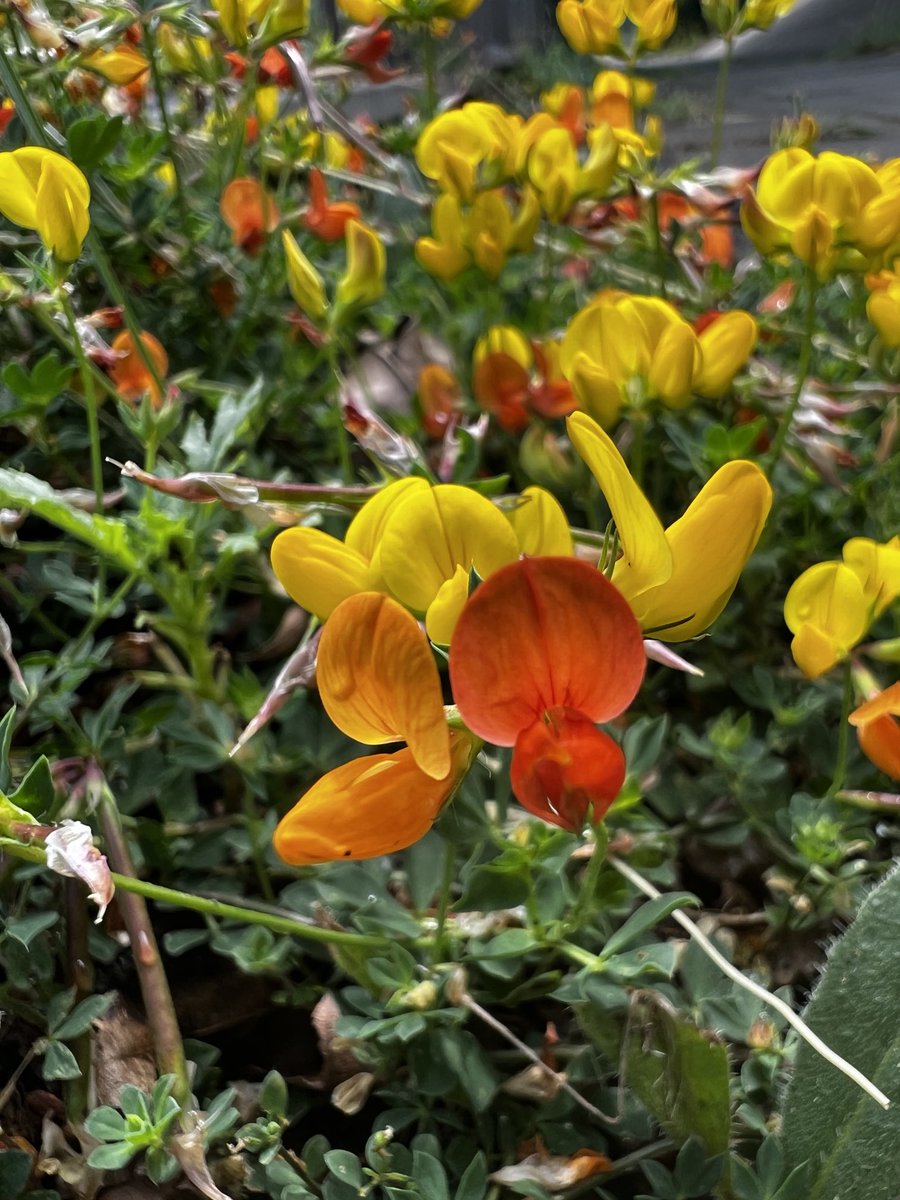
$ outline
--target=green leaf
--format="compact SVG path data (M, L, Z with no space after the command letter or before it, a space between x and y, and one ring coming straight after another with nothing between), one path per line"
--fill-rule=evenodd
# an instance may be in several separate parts
M7 933L18 941L27 949L34 938L51 928L59 919L59 912L42 912L19 918L10 918L7 922L5 928Z
M607 941L599 957L605 960L621 952L674 911L687 905L698 906L700 902L691 893L682 892L663 894L641 905Z
M100 165L113 151L121 138L125 119L121 115L109 118L99 114L78 119L70 125L66 135L72 160L84 171L89 171Z
M79 1036L87 1031L95 1021L105 1014L115 999L115 993L111 992L106 994L90 996L80 1003L76 1007L69 1015L53 1032L55 1037L61 1040L67 1040Z
M85 1120L85 1129L93 1137L99 1140L109 1142L122 1140L128 1131L128 1127L124 1116L117 1110L108 1106L101 1106L90 1113Z
M363 1180L362 1170L360 1162L356 1155L348 1151L336 1149L327 1152L324 1157L329 1172L339 1180L356 1188L362 1186Z
M127 1165L138 1151L138 1147L133 1146L123 1142L115 1142L97 1147L92 1151L88 1159L88 1166L102 1170L117 1170Z
M487 1165L484 1153L479 1151L468 1165L461 1178L455 1194L454 1200L484 1200L487 1189Z
M895 1101L888 1112L803 1043L799 1046L794 1073L783 1106L783 1143L787 1168L794 1169L809 1159L812 1168L807 1195L808 1200L840 1200L860 1196L862 1179L866 1200L895 1200L900 1192L900 1087L900 1030L896 1021L900 1002L900 870L895 869L866 898L853 925L833 949L822 979L803 1017L829 1047L847 1059Z
M81 1071L73 1053L68 1047L58 1041L50 1041L43 1059L43 1075L46 1080L59 1080L74 1079L80 1077Z
M25 1188L30 1177L32 1164L30 1155L23 1151L10 1149L0 1152L0 1195L5 1200L16 1200Z
M639 992L634 995L625 1033L624 1058L626 1082L674 1140L682 1144L693 1136L701 1140L708 1156L726 1153L729 1145L730 1123L729 1069L726 1047L713 1033L701 1030L655 992Z
M17 709L13 705L0 721L0 791L5 791L9 786L11 778L9 767L9 752Z
M139 564L138 554L129 543L129 530L122 520L84 512L73 507L58 492L43 481L26 473L0 467L0 505L16 508L27 508L57 527L96 549L105 558L127 571L134 571Z
M413 1168L412 1175L423 1197L427 1196L429 1200L449 1200L449 1192L446 1173L440 1162L433 1156L418 1150L413 1150Z
M43 754L34 763L9 799L19 807L34 815L42 815L48 812L52 806L55 795L55 788L48 759Z

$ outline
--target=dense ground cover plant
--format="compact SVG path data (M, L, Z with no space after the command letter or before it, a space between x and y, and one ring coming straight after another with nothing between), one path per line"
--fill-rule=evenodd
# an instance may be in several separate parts
M504 1195L828 1200L876 1158L866 1196L895 1197L900 1170L883 1101L896 1095L894 949L900 714L897 679L900 170L814 149L814 121L787 122L761 171L663 165L664 132L639 61L676 32L672 0L562 0L556 11L572 72L517 107L460 51L472 0L338 0L336 26L301 0L213 5L10 6L0 33L2 388L0 392L0 652L9 676L0 731L1 1195L115 1196L131 1185L164 1195L498 1199ZM746 27L768 28L789 3L702 4L727 51ZM362 116L375 88L406 73L410 99L380 128ZM811 1031L797 1017L833 937L864 908L810 1009ZM622 70L584 70L587 54L616 54Z

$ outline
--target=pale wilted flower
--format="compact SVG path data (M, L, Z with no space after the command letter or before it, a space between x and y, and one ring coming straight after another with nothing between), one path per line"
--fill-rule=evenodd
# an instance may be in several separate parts
M90 889L89 898L100 907L95 923L100 923L114 894L114 886L106 857L93 844L92 830L84 823L66 820L48 834L45 842L48 869L64 876L81 879Z

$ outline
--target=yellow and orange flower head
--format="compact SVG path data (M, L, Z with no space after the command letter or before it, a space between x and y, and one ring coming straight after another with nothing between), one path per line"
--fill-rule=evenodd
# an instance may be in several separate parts
M163 383L169 367L168 355L158 339L145 330L140 333L140 339L145 355L141 354L130 331L125 330L118 334L110 346L116 357L110 369L110 376L120 396L132 402L140 401L145 394L149 394L153 408L160 408L164 398ZM155 374L150 369L144 355L154 367Z
M467 731L450 731L444 713L440 678L428 641L415 619L391 598L379 593L362 593L341 602L324 628L317 655L317 681L324 708L337 726L353 740L372 746L406 741L405 749L354 760L328 773L309 790L279 824L274 835L275 849L288 864L303 865L334 860L371 858L409 846L425 834L468 769L479 744Z
M826 151L816 157L799 146L778 151L769 158L761 171L756 190L746 193L740 217L746 233L762 254L792 254L808 266L823 280L840 270L862 270L900 237L900 189L888 163L877 172L857 158Z
M563 374L569 379L582 406L607 428L615 425L623 408L655 400L672 409L685 408L694 392L714 399L726 395L736 374L746 362L757 340L757 326L751 315L739 309L723 314L697 336L690 324L666 301L607 289L574 316L561 343L560 364Z
M510 432L518 432L526 428L534 412L549 419L568 415L576 405L571 386L558 370L559 343L552 341L530 343L517 328L509 326L493 326L477 341L473 355L473 392L480 405L494 416L500 426Z
M518 556L521 549L510 521L486 498L463 486L450 484L431 487L423 478L415 477L395 481L369 499L351 523L343 542L315 528L299 527L279 533L272 546L272 566L281 584L297 603L324 621L344 598L366 590L389 593L413 613L424 614L429 635L438 644L449 645L457 618L467 598L470 570L483 579ZM410 545L418 548L417 555L410 555Z
M125 86L133 83L149 72L150 62L134 45L124 41L110 50L98 49L82 57L81 64L116 86Z
M842 560L819 563L806 570L794 583L785 598L784 615L786 624L794 635L791 648L794 659L801 671L811 679L818 678L848 656L850 652L863 638L873 622L900 594L900 535L883 544L864 538L853 538L844 545Z
M0 214L14 223L37 232L46 248L60 262L69 263L78 258L90 225L89 213L90 191L88 181L78 167L58 153L41 147L28 146L9 152L0 153Z
M220 213L232 233L234 244L253 257L261 251L267 235L277 228L280 218L278 209L273 199L258 180L250 178L239 178L231 181L224 190L220 202Z
M875 766L893 779L900 781L900 720L900 680L869 699L849 715L849 722L856 727L860 748Z
M740 460L727 463L705 484L681 518L665 530L610 437L585 413L575 413L566 421L570 440L601 488L613 517L622 553L615 566L612 580L628 601L643 631L663 641L683 641L704 632L723 611L761 534L771 507L772 491L761 470L751 462Z
M347 225L350 220L360 220L360 208L354 203L347 201L329 201L327 187L324 176L318 168L312 168L309 174L309 207L302 217L302 223L306 229L322 240L328 242L336 242L344 239Z
M532 814L577 833L588 820L600 820L625 782L625 759L619 746L595 725L618 717L635 697L642 681L646 662L640 629L623 597L605 577L588 564L566 557L525 558L502 569L473 593L457 625L450 653L450 674L454 698L464 722L480 737L499 746L514 746L510 780L518 802Z

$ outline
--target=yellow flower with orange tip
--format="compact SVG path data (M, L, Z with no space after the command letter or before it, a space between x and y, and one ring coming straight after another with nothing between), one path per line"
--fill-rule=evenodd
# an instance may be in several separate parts
M848 656L850 652L864 637L871 625L900 594L900 535L881 545L868 538L854 538L845 543L841 561L822 562L810 567L794 582L785 599L784 610L785 623L794 635L791 648L794 659L801 671L811 679L818 678Z
M150 67L149 61L134 45L124 42L110 50L98 49L81 57L81 65L88 68L117 86L125 86L140 78Z
M573 317L562 340L560 363L564 375L569 379L582 406L606 428L615 424L623 407L657 400L673 410L687 406L694 392L715 399L727 394L735 375L746 362L757 340L757 326L753 318L741 309L722 314L698 335L668 301L607 289Z
M575 413L566 420L571 443L595 477L611 511L622 552L611 578L628 601L644 632L664 641L684 641L705 631L723 611L760 536L771 506L772 491L761 470L751 462L739 460L724 464L703 487L681 518L665 530L609 436L585 413Z
M78 167L58 153L41 147L28 146L9 152L0 153L0 213L14 223L37 232L46 248L61 262L68 263L78 258L90 225L89 213L90 189L87 180Z
M900 715L900 680L873 696L853 711L849 717L850 723L856 727L860 748L875 766L895 780L900 780L900 723L897 719Z
M341 859L366 859L407 847L424 835L468 770L481 742L466 731L448 729L439 674L427 639L413 617L387 595L369 592L350 597L341 603L323 630L317 657L317 685L325 710L339 729L355 740L371 746L406 741L405 749L352 760L323 776L279 823L274 836L275 850L290 865L305 865Z
M791 253L814 270L820 279L825 279L838 270L861 270L900 237L900 192L893 163L885 164L877 172L857 158L826 151L816 157L798 146L778 151L765 162L755 190L746 194L740 216L745 231L763 255Z

